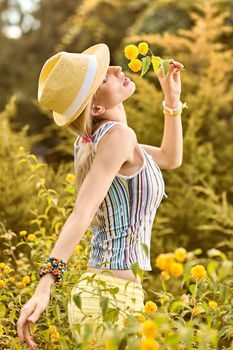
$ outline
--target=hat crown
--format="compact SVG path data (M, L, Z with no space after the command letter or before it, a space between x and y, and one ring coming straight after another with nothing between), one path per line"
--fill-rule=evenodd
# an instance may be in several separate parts
M56 114L61 115L62 121L62 125L70 123L72 118L82 111L90 100L90 96L94 94L97 89L102 82L107 71L109 64L110 58L108 46L104 44L97 44L84 51L83 53L73 53L62 51L51 57L47 60L43 66L39 76L38 91L38 100L41 105L51 110Z

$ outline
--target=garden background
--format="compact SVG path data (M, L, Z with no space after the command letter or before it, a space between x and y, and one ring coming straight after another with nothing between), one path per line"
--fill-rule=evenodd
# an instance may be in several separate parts
M75 188L73 180L73 145L75 138L68 130L57 127L53 120L51 111L46 110L38 104L37 97L38 77L43 64L51 56L59 51L80 52L97 43L104 42L109 46L111 54L111 65L121 65L125 74L136 83L137 88L132 97L124 102L129 126L135 130L139 143L160 146L163 134L162 91L155 73L151 70L141 79L126 66L128 62L123 53L124 47L131 43L136 45L142 41L148 42L154 53L164 58L172 58L184 64L186 70L181 72L182 86L181 100L187 102L188 108L182 113L183 137L183 162L181 167L173 170L162 170L168 197L163 199L153 225L151 248L151 261L153 270L144 273L135 266L134 271L144 277L143 287L146 292L146 301L151 301L157 305L156 312L146 315L158 325L156 344L162 349L232 349L233 325L232 265L233 255L233 182L232 169L233 141L232 29L233 19L233 2L229 0L176 1L172 0L68 0L0 0L0 235L1 256L0 261L0 349L22 349L17 339L16 324L21 307L33 293L38 280L38 261L49 254L65 222L73 208L75 200ZM49 306L36 325L34 338L40 349L78 349L68 327L67 310L67 300L71 289L81 274L86 270L90 249L91 232L87 231L69 261L70 268L64 279L63 287L54 287ZM183 265L184 271L181 275L169 274L169 267L160 268L157 258L160 254L172 254L180 246L188 252L184 260L176 260ZM206 278L192 279L191 268L198 264L205 266L207 273ZM141 344L131 328L129 349L142 349ZM122 334L108 333L113 338L110 349L117 348ZM202 312L192 312L197 303L202 306ZM188 293L192 298L189 302L183 300ZM211 307L211 302L216 301L215 307ZM151 349L147 343L144 349Z

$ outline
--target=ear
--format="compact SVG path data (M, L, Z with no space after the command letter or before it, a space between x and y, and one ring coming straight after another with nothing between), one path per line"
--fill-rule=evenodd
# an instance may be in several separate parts
M97 116L102 115L105 111L105 107L101 106L97 106L95 105L93 106L92 106L91 110L91 114L95 116Z

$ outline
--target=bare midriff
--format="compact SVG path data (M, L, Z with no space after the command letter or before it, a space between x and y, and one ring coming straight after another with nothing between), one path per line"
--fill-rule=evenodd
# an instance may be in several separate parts
M106 271L109 276L109 272L107 271L110 271L112 275L113 275L116 277L139 283L141 285L142 285L141 280L139 276L134 276L133 272L130 270L115 270L111 269ZM104 274L106 270L102 269L100 269L93 267L89 266L87 270L88 271L99 273L100 272Z

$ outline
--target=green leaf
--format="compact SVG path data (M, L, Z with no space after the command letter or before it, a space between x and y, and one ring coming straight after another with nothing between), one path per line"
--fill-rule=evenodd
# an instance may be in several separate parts
M151 57L149 56L145 56L147 57L143 57L142 60L142 65L141 76L139 77L142 77L148 70L151 64Z
M148 256L149 252L148 247L145 243L141 243L142 248L146 255Z
M73 300L75 303L80 309L81 310L82 310L81 305L81 298L79 294L75 294L73 297Z
M106 297L100 296L100 306L102 311L102 315L104 316L108 308L108 298Z
M210 261L207 266L207 270L209 275L213 280L213 281L217 281L218 279L216 271L219 265L219 262L217 261Z
M229 260L224 260L221 265L217 272L219 280L221 280L225 278L229 275L229 277L232 273L233 262Z
M163 72L164 75L166 76L169 71L169 61L165 59L161 59L161 65Z
M195 296L197 291L197 285L196 284L192 284L189 286L189 290L192 294L193 295Z
M208 249L207 253L209 257L214 257L218 256L222 258L223 260L227 260L227 258L225 254L219 250L214 248L213 248L209 250Z

